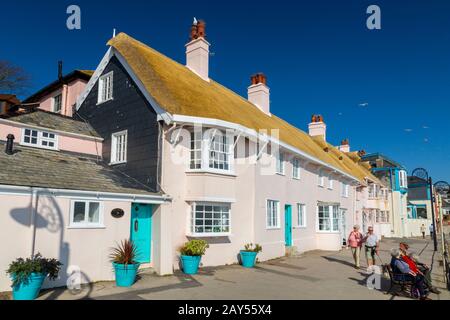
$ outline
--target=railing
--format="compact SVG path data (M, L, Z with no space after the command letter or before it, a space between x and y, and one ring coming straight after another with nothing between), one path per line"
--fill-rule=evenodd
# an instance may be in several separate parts
M443 236L444 247L444 251L443 255L444 259L445 275L446 279L447 289L450 290L450 268L449 249L449 243L447 242L445 232Z

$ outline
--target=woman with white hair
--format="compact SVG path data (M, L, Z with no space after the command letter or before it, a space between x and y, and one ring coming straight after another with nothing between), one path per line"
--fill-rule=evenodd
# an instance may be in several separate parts
M417 289L419 293L419 298L422 300L432 300L428 298L425 290L424 277L415 273L410 269L408 264L401 259L401 251L398 249L392 249L391 252L392 259L390 264L394 275L394 279L398 281L406 281L414 283L413 288Z
M357 225L355 225L349 235L348 240L347 242L349 247L351 248L354 261L356 270L360 268L360 257L361 249L363 242L363 236L361 232L359 231L360 227Z

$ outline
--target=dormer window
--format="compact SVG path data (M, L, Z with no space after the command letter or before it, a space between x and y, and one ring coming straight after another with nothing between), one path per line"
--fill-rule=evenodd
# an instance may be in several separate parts
M110 72L105 75L99 78L98 93L98 104L103 103L113 99L113 72Z
M22 131L22 137L21 144L24 145L41 148L48 149L57 150L57 135L49 132L32 129L28 129L24 128Z

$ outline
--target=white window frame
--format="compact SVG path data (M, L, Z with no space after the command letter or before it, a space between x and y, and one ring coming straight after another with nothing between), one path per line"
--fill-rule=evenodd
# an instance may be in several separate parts
M306 208L306 204L302 203L297 203L297 223L296 228L307 228L307 217ZM303 224L300 224L300 207L303 208L302 211L302 217Z
M208 129L201 132L202 137L201 144L201 149L198 149L199 145L194 145L194 149L192 149L192 136L195 131L190 131L190 140L189 151L190 153L186 171L189 172L204 172L221 174L228 175L234 175L234 136L228 132L218 129ZM226 153L228 161L224 163L228 164L228 169L223 169L210 167L210 161L212 138L217 135L218 136L222 136L226 138L226 144L228 152ZM192 161L195 160L198 165L198 159L192 159L192 151L196 152L201 151L201 168L191 168ZM217 134L218 132L221 134Z
M198 130L193 130L191 131L190 132L190 144L189 149L190 153L189 157L189 169L192 170L201 170L203 166L202 160L203 146L203 135L202 131Z
M274 230L279 229L281 228L280 215L280 201L276 200L267 199L266 202L265 218L266 222L266 229L269 230ZM270 203L274 204L270 207L276 209L276 212L271 211L270 214L270 221L273 222L273 217L274 212L276 214L275 219L276 217L276 225L269 225L269 203Z
M100 77L98 81L98 100L97 104L100 104L113 100L113 81L114 77L113 75L113 71L110 72ZM109 93L107 89L106 90L105 97L103 97L103 95L105 88L105 84L109 84L110 88Z
M349 185L347 183L341 182L341 197L345 198L349 198Z
M316 208L316 232L319 233L331 233L335 234L340 233L340 216L339 218L340 210L340 206L336 205L322 205L318 204ZM328 230L320 230L319 208L319 207L328 207L329 213L328 221L329 223L330 229ZM337 220L337 229L333 229L335 225L333 220ZM337 218L333 217L335 212L337 214ZM336 212L332 209L336 207Z
M324 175L322 170L319 170L318 175L318 186L323 188L325 185L325 175Z
M334 186L334 181L333 177L329 176L328 177L328 188L329 190L333 190Z
M276 174L285 176L285 155L283 152L279 151L276 155Z
M24 127L26 128L22 128L21 135L21 139L20 143L21 145L50 150L58 150L58 134L55 133L50 131L45 131ZM34 144L30 142L25 142L25 138L26 136L25 134L26 130L30 130L30 135L33 131L38 133L37 134L37 142L38 143ZM51 142L55 145L52 147L43 145L44 142ZM45 135L53 135L54 137L55 138L45 137L43 136Z
M127 144L128 136L128 132L129 131L126 130L118 132L112 134L111 137L111 159L110 163L111 165L122 164L127 162L127 152L128 142ZM118 140L120 137L124 137L124 140L122 144L123 150L123 159L118 160L117 147Z
M52 111L55 113L62 113L63 101L62 102L63 95L62 97L62 92L60 92L58 93L52 97ZM56 98L57 98L60 97L60 110L57 111L56 108Z
M293 158L292 163L293 170L292 175L293 175L293 179L300 180L301 178L301 171L300 160L297 158Z
M104 223L104 205L102 201L77 199L73 199L75 200L71 200L70 207L70 217L68 229L101 229L105 228ZM85 220L82 222L74 222L74 215L75 203L79 202L85 203ZM89 209L90 203L99 203L99 221L95 223L89 222L87 221L89 213Z
M190 231L189 236L198 237L221 237L228 236L232 235L232 216L231 203L207 202L197 201L191 203L191 209L189 219L189 229ZM219 207L227 207L228 209L228 224L228 232L196 232L195 229L196 225L194 220L200 220L195 218L196 210L196 205L206 206ZM208 219L204 218L203 217L203 222ZM214 220L214 216L209 220ZM205 226L205 224L202 225Z

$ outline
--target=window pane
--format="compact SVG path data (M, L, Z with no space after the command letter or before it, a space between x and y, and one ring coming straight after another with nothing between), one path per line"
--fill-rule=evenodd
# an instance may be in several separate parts
M89 223L99 223L99 203L95 202L91 202L89 205L89 215L88 219Z
M230 227L229 224L230 223L229 216L229 206L225 205L213 205L215 206L198 204L193 206L195 213L195 220L193 221L195 225L193 228L196 233L216 233L229 232Z
M209 153L209 167L213 169L225 170L229 170L230 166L229 159L231 159L230 152L230 148L229 139L223 132L219 131L210 137L209 145L210 149L208 155Z
M76 223L81 223L85 221L85 208L86 204L83 202L76 202L74 203L73 222Z

